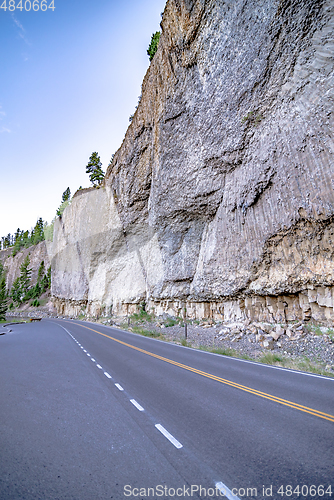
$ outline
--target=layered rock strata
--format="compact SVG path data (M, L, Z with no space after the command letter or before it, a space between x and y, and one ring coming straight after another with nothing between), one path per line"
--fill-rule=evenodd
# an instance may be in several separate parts
M334 0L252 0L168 0L162 19L159 47L143 81L141 100L124 140L108 169L103 188L77 194L56 225L52 250L52 293L59 313L75 315L85 311L90 314L131 313L143 301L157 313L183 314L185 306L189 317L210 317L226 320L286 321L300 318L333 321L334 253L333 102Z

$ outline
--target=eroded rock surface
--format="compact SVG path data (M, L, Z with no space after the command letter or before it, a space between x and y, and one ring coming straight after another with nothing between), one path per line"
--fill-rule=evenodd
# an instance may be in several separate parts
M6 281L7 289L10 290L16 278L20 277L20 268L27 256L29 256L30 262L29 267L31 270L31 281L32 285L35 285L37 281L39 267L42 261L44 262L45 271L49 268L50 264L48 244L44 241L33 246L23 249L14 256L12 255L13 251L11 247L7 249L0 251L0 261L3 265L6 273Z
M92 314L132 311L143 299L158 313L180 314L186 303L189 317L214 317L228 320L249 319L274 322L313 318L330 322L333 318L334 254L333 104L334 0L261 1L231 0L168 0L163 17L159 48L143 81L141 101L123 142L107 172L104 187L77 195L57 224L52 252L53 283L52 291L59 313L78 314L84 310Z

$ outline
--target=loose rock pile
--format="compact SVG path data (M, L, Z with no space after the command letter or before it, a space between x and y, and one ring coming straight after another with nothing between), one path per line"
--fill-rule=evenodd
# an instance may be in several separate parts
M334 329L322 326L316 326L309 323L301 322L290 324L272 324L261 322L251 322L215 323L211 321L204 321L198 324L194 323L188 325L188 343L195 347L204 347L226 349L233 349L238 356L259 360L267 353L294 360L302 361L306 358L313 363L320 363L328 372L334 372ZM163 335L166 339L179 342L184 338L184 328L179 325L163 329ZM156 324L155 331L159 330L162 325ZM145 328L152 329L152 325L147 324Z
M309 332L301 321L295 324L287 325L263 323L248 323L236 323L225 325L215 337L220 340L226 339L236 342L247 336L248 341L251 343L259 343L263 348L271 350L274 349L276 342L277 347L282 347L284 340L289 341L297 341L303 339ZM328 334L327 335L329 342L333 342Z

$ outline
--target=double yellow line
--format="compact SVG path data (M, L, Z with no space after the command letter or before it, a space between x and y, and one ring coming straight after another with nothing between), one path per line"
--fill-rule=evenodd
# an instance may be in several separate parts
M235 388L278 403L309 414L334 422L334 415L329 414L304 406L275 396L234 382L197 369L145 350L115 338L83 325L80 326L106 337L118 343L145 354L168 363L197 374Z

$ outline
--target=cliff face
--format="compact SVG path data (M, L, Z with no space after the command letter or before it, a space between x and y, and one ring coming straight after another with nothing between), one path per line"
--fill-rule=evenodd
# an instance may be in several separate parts
M34 286L37 281L39 266L43 260L46 271L50 265L50 261L48 249L49 244L44 241L36 245L24 249L19 252L13 257L12 255L13 251L12 247L0 251L0 261L3 265L6 272L6 281L7 289L10 290L15 279L20 276L20 268L27 256L29 255L30 263L29 267L32 271L31 276L31 281Z
M320 320L333 319L334 258L332 241L334 232L333 128L334 0L254 0L250 2L245 0L168 0L163 17L159 48L143 81L141 101L123 142L107 171L104 188L77 195L56 226L53 249L53 294L59 311L74 314L87 306L92 314L117 310L124 313L144 299L159 313L164 311L177 314L186 301L189 316L213 316L228 319L244 317L275 320L313 317Z

